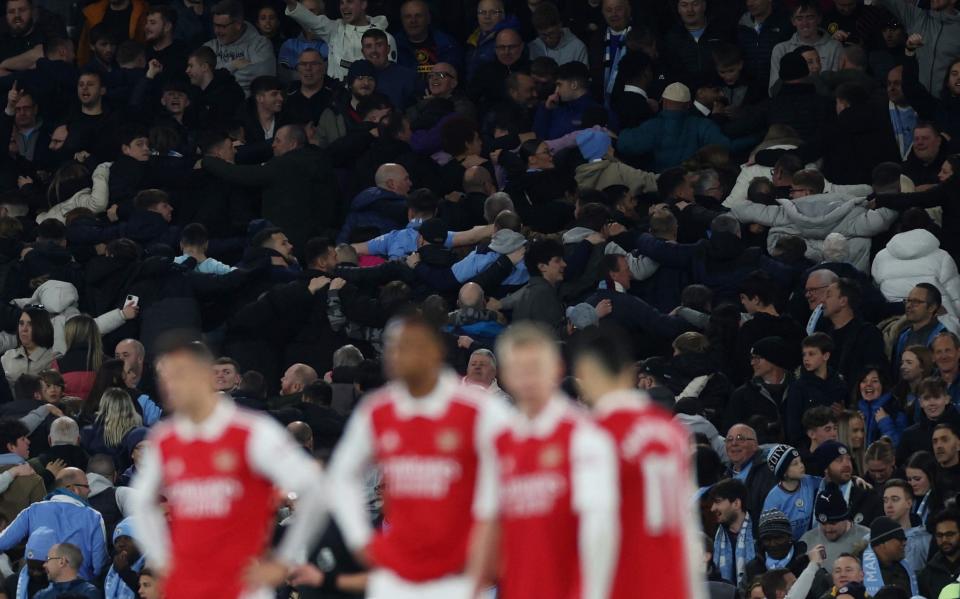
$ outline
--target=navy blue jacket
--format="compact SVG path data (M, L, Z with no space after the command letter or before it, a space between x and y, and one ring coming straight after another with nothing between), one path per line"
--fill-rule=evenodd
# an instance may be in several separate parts
M337 237L337 243L343 243L348 242L354 229L376 229L374 237L407 226L407 204L406 199L390 191L377 187L369 187L358 194L352 201L344 224Z

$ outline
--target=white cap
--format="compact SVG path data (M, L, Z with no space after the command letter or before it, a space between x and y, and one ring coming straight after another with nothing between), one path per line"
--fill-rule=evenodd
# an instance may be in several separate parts
M691 96L689 88L682 83L676 82L668 85L664 90L662 95L662 99L685 103L691 101Z

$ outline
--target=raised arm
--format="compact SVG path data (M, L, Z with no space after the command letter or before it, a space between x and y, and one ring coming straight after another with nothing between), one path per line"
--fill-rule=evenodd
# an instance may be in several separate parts
M331 35L333 34L335 26L335 22L324 15L315 15L309 10L296 0L286 0L286 7L285 14L290 17L302 27L307 29L312 33L324 41L329 43Z

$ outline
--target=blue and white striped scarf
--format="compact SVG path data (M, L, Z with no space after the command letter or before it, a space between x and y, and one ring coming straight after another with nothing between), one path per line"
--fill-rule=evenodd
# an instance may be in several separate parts
M755 558L755 543L753 535L752 525L749 513L747 513L737 537L735 550L731 545L726 528L721 525L717 530L714 541L714 560L723 579L735 585L739 586L746 573L746 564Z

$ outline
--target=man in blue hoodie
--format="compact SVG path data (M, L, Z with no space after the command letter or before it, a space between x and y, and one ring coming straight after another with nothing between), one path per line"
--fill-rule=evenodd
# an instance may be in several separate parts
M45 526L53 530L61 543L67 542L77 546L84 557L78 568L79 577L91 582L101 573L108 557L102 516L88 504L89 486L86 475L81 469L69 467L62 470L55 480L56 488L42 501L32 504L21 512L0 535L0 551L7 551L23 542L33 531Z
M534 130L540 139L557 139L569 133L583 128L582 124L584 115L589 109L599 106L589 92L589 68L581 62L570 62L561 66L557 73L556 89L537 110L534 120Z

